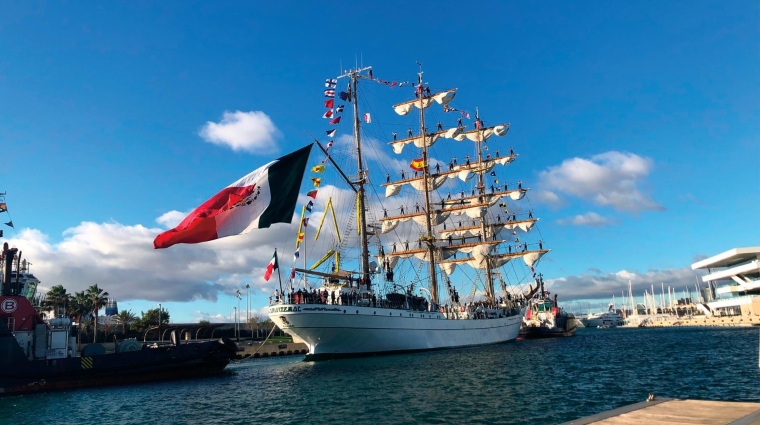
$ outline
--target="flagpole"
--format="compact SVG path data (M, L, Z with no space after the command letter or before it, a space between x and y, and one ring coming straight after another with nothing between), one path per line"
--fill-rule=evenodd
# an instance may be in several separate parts
M282 289L281 275L280 270L278 257L277 253L277 249L275 247L275 261L277 266L278 276L280 291L281 296L284 296L283 287Z

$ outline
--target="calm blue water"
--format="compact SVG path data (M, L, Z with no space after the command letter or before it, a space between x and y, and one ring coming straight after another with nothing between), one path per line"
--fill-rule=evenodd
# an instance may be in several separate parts
M212 378L0 398L0 424L141 424L148 423L175 424L338 424L347 422L393 424L424 423L453 423L554 424L644 400L650 391L664 397L748 401L760 401L760 370L758 366L758 329L581 329L575 338L515 342L496 346L406 355L306 363L299 357L253 360L230 365L225 375Z

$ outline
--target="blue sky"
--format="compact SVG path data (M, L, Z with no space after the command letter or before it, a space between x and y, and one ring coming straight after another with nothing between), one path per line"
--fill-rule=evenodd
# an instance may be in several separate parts
M217 261L201 262L202 270L184 268L176 285L216 282L194 302L172 302L178 297L128 278L145 263L166 264L154 272L176 272L171 268L205 252L203 247L183 247L170 254L142 250L142 243L166 226L155 220L172 210L186 212L234 180L271 159L310 142L308 132L323 134L322 82L360 60L375 67L375 77L391 80L413 80L420 60L433 87L459 87L456 105L513 126L502 146L514 146L521 158L507 168L508 181L522 180L534 190L528 196L544 240L554 251L540 264L542 273L575 298L610 298L633 272L645 287L669 277L675 283L694 276L686 269L696 256L715 254L736 246L756 246L760 185L758 15L756 2L593 2L529 4L485 1L475 7L461 2L389 2L365 4L288 2L250 3L133 2L98 5L60 2L6 4L0 17L0 191L8 191L7 203L19 235L5 227L7 237L29 254L44 285L99 283L123 299L121 307L144 310L161 301L172 309L175 320L226 315L234 299L228 293L243 281L261 286L259 272L271 255L269 247L256 251L245 237L210 253ZM205 141L198 134L207 122L220 122L224 111L263 111L277 129L258 152L238 151ZM378 125L366 127L370 136L387 138L393 116L382 102L400 101L411 93L371 88L381 102L373 109ZM249 253L233 261L220 252L240 245ZM591 163L602 167L603 174L583 180ZM607 201L611 191L634 202ZM264 295L258 294L255 307L263 307Z

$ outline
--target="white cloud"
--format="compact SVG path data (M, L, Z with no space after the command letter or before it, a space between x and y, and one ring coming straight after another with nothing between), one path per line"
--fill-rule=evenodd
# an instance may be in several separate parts
M230 147L234 151L245 151L258 154L266 154L278 151L276 141L282 134L276 127L268 115L261 111L253 111L247 112L237 111L233 112L225 111L219 123L207 122L199 132L199 136L209 143Z
M539 178L541 191L545 193L544 200L555 203L561 200L559 194L571 196L590 201L599 206L610 206L620 211L666 210L655 202L638 187L644 181L652 169L653 163L651 159L628 153L609 151L587 159L578 157L565 160L561 165L552 167L540 173Z
M31 269L42 282L40 290L44 291L55 285L62 285L70 292L81 291L95 283L121 301L138 299L159 302L181 302L202 299L215 301L219 294L231 294L247 284L269 293L272 283L263 280L264 271L276 246L282 249L285 241L293 241L295 237L293 226L277 225L248 234L194 245L179 244L167 249L153 250L153 240L162 229L145 227L141 225L124 225L116 222L104 223L84 222L65 231L61 242L53 243L37 229L23 229L17 238L8 242L20 248L33 265Z
M564 219L557 220L557 223L561 225L587 226L598 227L609 225L616 224L616 220L604 217L594 212L588 212L588 213Z
M162 215L156 219L156 222L161 225L168 229L176 227L190 212L183 212L172 210Z
M551 191L545 190L537 190L534 195L538 201L543 202L548 204L559 205L563 203L559 196L555 193Z

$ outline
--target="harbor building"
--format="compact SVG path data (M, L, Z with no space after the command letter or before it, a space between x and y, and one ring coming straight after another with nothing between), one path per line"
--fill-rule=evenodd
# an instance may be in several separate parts
M704 301L699 307L707 317L743 316L752 320L752 324L757 324L760 317L760 247L749 247L745 248L735 248L692 264L692 270L706 270L707 274L702 277L702 281L708 285L703 289L702 297Z

